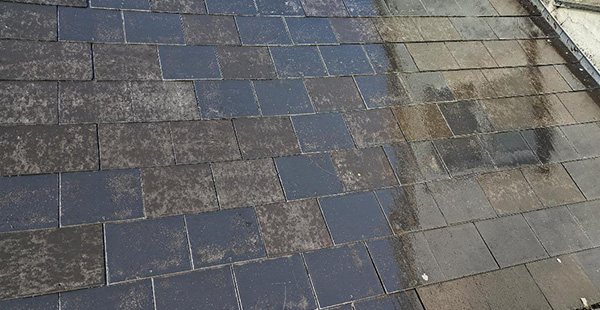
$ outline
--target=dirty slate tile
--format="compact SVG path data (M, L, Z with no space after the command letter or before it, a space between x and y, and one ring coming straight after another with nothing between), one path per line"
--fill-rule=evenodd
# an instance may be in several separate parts
M412 102L419 103L441 101L449 101L454 100L454 96L451 91L443 75L439 72L420 72L422 73L403 74L402 79L406 87Z
M464 225L450 227L434 230L424 232L425 237L444 275L447 279L451 279L484 272L490 271L498 268L497 265L487 247L473 224L462 224Z
M425 184L417 184L400 187L395 187L376 191L377 198L395 234L399 235L406 232L417 230L423 230L445 226L446 222L429 189Z
M451 137L452 133L437 105L431 104L425 105L414 105L398 107L393 110L408 141L437 139L442 138Z
M0 301L0 308L8 310L59 310L58 298L58 294L51 294L19 299L12 299L8 300Z
M375 108L389 106L403 105L409 103L410 101L408 94L399 77L393 73L388 75L365 76L355 77L355 80L368 108Z
M421 1L417 0L386 0L385 2L389 10L392 15L418 16L428 15L426 10ZM382 13L377 15L383 15ZM376 1L375 3L380 3Z
M222 46L217 48L217 53L219 64L224 79L268 79L276 77L274 65L267 47L260 47L234 46L228 47Z
M433 15L438 16L443 15L441 16L448 15L463 15L462 10L458 4L455 0L440 2L433 0L422 0L423 4L427 10L427 12Z
M335 46L320 46L319 48L325 64L330 75L342 75L365 74L373 73L373 69L370 64L365 52L361 45L339 45Z
M332 153L332 158L342 184L346 191L355 191L386 187L398 185L398 182L382 148L378 147L374 148L370 148L342 151Z
M315 199L303 200L256 206L255 211L259 222L267 253L271 256L277 256L319 249L332 246L333 244L319 205Z
M329 113L325 114L292 116L292 121L303 152L314 152L353 148L354 144L345 124L344 120L341 114L337 113Z
M337 43L337 39L334 33L329 19L325 18L285 18L286 23L291 37L295 44L332 44Z
M128 11L123 13L125 34L126 33L127 42L138 43L154 43L177 44L185 44L183 30L181 24L181 20L178 14L135 12Z
M523 139L519 132L504 132L495 134L481 135L479 138L484 148L492 158L492 160L498 168L511 167L517 167L527 165L538 164L539 162L537 158Z
M260 107L262 114L266 116L276 115L303 114L314 113L314 108L308 95L306 87L301 79L282 79L280 80L265 80L252 82Z
M215 79L221 77L217 60L215 48L206 46L159 46L159 53L163 79Z
M361 148L392 144L404 142L404 136L394 115L390 109L371 109L371 110L347 112L344 116L347 124L354 140L357 146Z
M274 47L270 48L271 54L279 77L303 77L326 76L327 73L320 56L318 48L315 46L295 46L293 47Z
M134 115L134 120L139 121L189 120L198 119L200 116L198 110L197 102L195 98L194 88L192 82L161 82L141 81L139 82L132 82L128 85L131 96L131 102ZM118 84L121 82L114 82L114 84ZM100 107L98 109L106 110ZM101 103L106 103L106 100Z
M464 13L462 14L469 16L484 16L497 15L497 12L492 5L488 0L479 1L475 0L456 0L456 1L462 9Z
M554 164L550 165L538 166L522 168L523 174L544 206L553 206L579 202L586 200L563 166L559 164Z
M379 310L398 309L419 310L423 310L423 307L415 291L413 290L409 291L403 292L396 294L368 300L359 301L354 304L354 308L357 310Z
M22 126L0 127L0 161L2 165L0 169L0 175L23 174L38 174L42 173L93 170L98 170L98 159L96 129L94 125L64 125L62 126ZM46 143L39 144L40 140Z
M0 232L57 227L58 223L58 175L34 175L36 176L0 177Z
M283 1L275 0L255 0L258 10L259 14L264 15L273 15L296 16L304 16L304 12L300 0Z
M234 17L230 16L196 15L182 15L182 25L185 36L185 43L189 45L239 45L241 42L238 33Z
M530 64L530 59L522 48L518 41L508 40L502 40L500 41L484 41L482 42L498 65L502 67L511 66L522 66Z
M197 81L194 83L199 107L203 119L211 119L230 118L246 116L257 116L260 114L258 105L255 98L250 81L236 80L221 80L217 81Z
M4 267L0 280L1 290L0 299L23 297L77 289L104 284L104 260L102 230L101 225L89 225L69 228L39 230L0 234L0 264Z
M476 17L454 17L449 19L457 32L461 35L463 39L468 40L493 40L497 38L493 31L485 21L484 19Z
M26 4L12 3L1 3L0 10L5 13L0 17L0 38L7 39L36 40L56 40L57 30L57 24L56 9L50 6L43 6Z
M354 80L350 77L331 77L329 78L322 78L306 79L305 84L311 100L316 112L342 111L346 111L364 109L365 107L360 94Z
M317 308L310 282L304 264L303 258L299 255L292 256L250 263L238 266L234 266L234 270L242 307L249 310L278 309L281 307L288 309L308 310Z
M2 40L0 43L0 74L3 80L92 80L92 74L91 49L89 44L81 43L55 42L24 41L16 40Z
M153 10L165 12L184 13L201 14L205 14L207 13L204 0L152 0L151 3Z
M267 118L243 118L235 119L233 123L235 128L242 155L245 158L252 158L276 156L292 155L300 153L300 148L291 121L289 117L271 117Z
M132 222L120 223L111 223L105 224L105 240L108 277L107 282L112 283L163 274L177 272L191 269L186 230L183 217L169 217L160 219L150 219Z
M341 303L381 294L383 290L365 247L358 242L357 244L347 245L335 248L324 249L304 254L309 273L314 286L317 298L321 307L326 307Z
M480 133L493 131L493 127L486 115L487 113L477 101L470 100L468 101L458 101L456 102L439 104L439 107L452 132L456 135L463 135L475 133Z
M445 179L449 177L443 164L433 145L429 140L424 142L408 143L403 143L384 147L385 152L395 173L401 184L408 184L432 180Z
M154 281L155 290L156 308L161 309L165 309L182 310L196 307L201 308L213 308L227 310L239 310L231 270L228 266L216 269L210 269L183 274L166 278L156 278Z
M373 192L366 192L341 196L320 198L319 200L321 208L334 243L339 244L355 241L391 235L392 233L388 224Z
M480 68L497 67L496 63L482 42L475 41L463 42L446 42L445 44L452 55L462 69L475 68Z
M246 260L263 257L266 255L262 239L259 232L258 222L252 207L232 210L224 210L216 212L194 215L186 215L186 222L189 233L189 240L191 247L191 251L194 264L194 268L198 268Z
M576 159L581 158L561 130L555 126L550 128L541 128L522 132L522 135L533 151L542 163L556 162Z
M598 265L599 259L598 261L599 249L592 249L570 255L575 258L579 264L583 269L585 273L598 289L600 282L600 269Z
M272 45L276 44L279 45L290 44L292 43L288 35L284 21L281 17L245 17L239 16L235 18L239 30L239 34L241 38L241 43L245 45Z
M459 71L446 71L442 73L451 91L457 99L465 99L488 98L497 96L490 82L489 83L480 70L461 70Z
M58 84L55 82L30 82L16 81L10 82L0 82L0 91L3 95L0 98L0 124L55 124L58 122L56 113L58 105ZM27 97L22 95L27 93Z
M444 70L459 69L460 67L450 52L450 51L444 42L432 42L428 43L408 43L406 46L413 58L419 70L421 71Z
M580 81L580 72L581 67L577 64L571 64L560 64L554 65L555 68L565 80L574 91L579 91L584 90L588 87L593 86L589 84L589 80Z
M111 221L144 217L142 198L141 175L138 169L129 170L113 170L94 172L65 173L61 175L60 217L62 226L87 223Z
M500 39L525 39L541 37L545 36L542 31L537 27L529 17L498 17L500 18L487 17L486 21Z
M358 43L362 44L367 43L374 43L381 42L381 39L376 28L371 19L365 18L331 18L329 20L332 26L338 42L341 43Z
M157 166L174 164L173 151L170 134L169 125L166 123L128 123L126 124L99 124L99 131L100 158L103 169Z
M405 44L399 43L388 43L386 44L369 44L363 46L373 67L377 73L394 72L416 72L418 69L412 57Z
M478 175L477 179L490 203L499 215L503 215L530 211L542 208L542 205L520 170L506 170L508 171L495 172Z
M517 1L492 0L489 0L493 6L500 15L529 15L524 5Z
M60 22L58 29L59 40L76 41L123 43L125 39L123 27L123 20L120 12L116 11L66 7L59 7L58 14Z
M342 185L338 177L332 160L330 154L315 154L313 155L300 155L296 156L275 158L278 172L287 199L291 200L335 194L343 192Z
M68 310L88 310L102 308L111 308L115 309L131 307L141 310L150 310L154 308L153 301L153 290L151 280L140 281L123 284L73 291L60 294L60 301L61 309Z
M593 159L588 159L579 161L564 163L564 166L579 188L588 200L591 200L600 198L600 185L595 182L600 171L600 158L595 158Z
M91 0L90 6L93 7L111 8L118 9L129 9L146 10L150 10L150 2L143 0L132 0L128 1L116 0Z
M568 207L571 212L578 222L580 223L587 235L596 247L600 242L600 227L595 224L600 218L600 201L596 200L597 201L592 201L575 204Z
M429 17L427 18L413 18L413 19L418 31L422 34L424 41L446 41L461 40L461 36L454 27L448 17Z
M593 90L594 91L582 92L574 92L558 94L557 95L568 111L572 114L574 119L578 122L600 121L600 107L598 103L600 102L600 92Z
M94 52L94 64L95 76L97 80L161 80L161 73L159 63L157 47L148 45L118 45L98 44L93 46Z
M320 1L300 0L307 16L348 16L348 13L345 7L343 0L324 0Z
M226 209L246 206L272 203L284 200L283 194L275 166L271 158L262 159L217 163L212 165L213 174L221 208Z
M487 199L484 192L474 177L467 178L456 178L448 180L430 183L427 185L445 218L450 224L479 219L491 218L497 215Z
M255 15L258 13L255 5L253 0L234 0L230 1L212 0L205 0L206 5L208 9L208 14L234 14Z
M374 0L343 0L350 15L351 16L382 16L389 15L389 12L387 6L384 1Z
M373 20L384 42L399 42L422 41L424 40L414 21L414 19L409 17L393 17L389 18L377 18Z
M386 291L388 293L394 292L417 286L443 281L445 278L432 253L427 241L422 233L416 233L372 241L367 242L368 250L372 257L375 266L381 278Z
M531 229L522 215L514 215L510 216L475 223L477 228L491 252L501 268L520 264L541 259L549 256L544 248Z
M587 124L580 124L560 127L561 130L576 149L577 153L583 157L594 157L600 155L600 126L596 123L589 123Z
M483 148L476 137L471 136L469 137L465 137L452 139L436 140L434 143L449 171L451 175L455 175L455 176L475 173L492 170L494 167L493 163L488 153Z
M550 40L518 40L519 43L525 52L529 57L532 64L542 65L551 64L559 64L567 62L564 56L559 53L555 47L553 42Z

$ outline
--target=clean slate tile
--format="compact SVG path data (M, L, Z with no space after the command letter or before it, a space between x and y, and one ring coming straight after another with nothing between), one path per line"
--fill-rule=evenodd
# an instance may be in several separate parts
M170 123L171 135L173 140L174 152L177 164L185 164L232 160L241 158L233 126L230 120L213 120L211 121L200 121L174 122Z
M152 0L152 9L156 11L173 12L178 13L207 14L204 0Z
M348 16L343 0L328 0L318 1L304 0L300 0L304 9L306 16Z
M404 136L396 119L390 109L372 109L370 110L349 112L344 115L345 119L356 145L361 148L400 143L404 141Z
M452 136L452 133L438 106L434 104L428 104L426 105L415 105L403 106L393 109L407 140L411 141L420 140L426 140L444 138Z
M426 142L404 143L383 147L393 169L401 184L408 184L432 180L445 179L449 177L443 164L431 141Z
M366 18L331 18L330 22L339 43L377 43L382 41L375 26L371 20Z
M486 113L482 106L476 101L458 101L456 102L439 104L440 109L450 128L455 135L461 135L493 131L493 127L486 115Z
M155 298L156 308L161 309L165 309L182 310L194 308L207 309L239 310L231 270L229 266L216 269L210 269L192 272L164 278L156 278L154 281Z
M593 159L588 159L579 161L564 163L564 166L585 196L588 200L592 200L600 198L600 185L596 181L597 177L600 172L600 160L598 157Z
M0 38L34 40L56 40L57 30L57 20L56 9L51 6L43 6L26 4L10 3L4 3L0 4L0 11L5 12L0 19Z
M365 106L354 80L350 77L331 77L327 78L322 78L306 79L305 82L310 98L315 108L316 112L345 111L365 109Z
M373 67L377 73L394 72L416 72L418 69L412 57L405 44L399 43L389 43L385 44L369 44L363 46L368 56Z
M423 310L423 307L415 291L413 290L409 291L403 292L396 294L382 297L369 300L365 300L357 302L353 305L356 310L387 310L400 309L419 310Z
M341 303L381 294L383 291L375 270L372 264L367 251L363 244L358 243L334 248L324 249L312 252L306 253L305 258L309 273L311 277L320 306L325 307Z
M488 201L483 191L475 178L470 177L468 178L458 178L430 183L428 185L439 207L447 220L450 224L486 218L495 217L496 213Z
M236 17L236 21L241 39L242 44L247 45L272 45L276 44L279 45L290 44L292 43L288 35L283 19L280 17Z
M65 7L59 7L58 14L60 21L58 30L59 36L59 40L74 41L109 42L120 43L124 42L123 22L121 14L117 11L101 10Z
M279 79L277 80L252 81L254 89L263 115L276 115L303 114L314 113L314 108L308 95L306 87L301 79Z
M221 47L217 48L217 53L219 64L224 79L270 79L276 77L275 68L268 47L248 47L232 46L230 47Z
M497 38L493 31L489 26L484 19L476 17L455 17L450 19L453 25L460 35L466 40L493 40Z
M330 113L326 114L305 115L297 116L293 116L292 121L303 152L314 152L353 148L354 144L343 119L342 115L337 113Z
M56 95L58 92L58 85L56 82L42 81L41 82L7 81L5 82L0 82L0 93L4 94L0 98L0 123L5 124L54 124L58 123L58 117L56 112L58 105L58 99ZM22 95L27 93L27 97Z
M146 10L150 10L150 5L149 1L145 0L130 0L126 1L120 0L91 0L90 6L93 7L111 8L120 9L127 9Z
M554 206L579 202L584 201L584 197L568 173L562 165L558 164L552 164L554 165L536 166L522 168L523 174L544 206Z
M600 154L600 126L596 123L589 123L587 124L580 124L560 127L561 130L573 145L579 154L584 157L594 157Z
M44 295L19 299L12 299L8 300L0 301L0 308L8 310L59 310L58 294L52 294L48 295Z
M471 136L469 137L457 138L441 140L436 140L434 143L449 171L454 176L470 174L486 171L494 169L493 163L489 155L483 148L476 137Z
M330 155L326 154L303 155L287 157L281 157L275 158L277 168L286 197L289 200L329 195L343 192L342 185L338 177Z
M319 49L324 61L330 75L341 75L364 74L373 73L373 69L370 64L363 48L359 45L340 45L336 46L320 46Z
M255 5L253 0L233 0L229 1L213 0L205 0L209 15L210 14L235 14L254 15L258 13Z
M317 305L313 294L311 285L305 268L303 259L299 254L294 256L262 261L242 265L238 266L234 266L234 270L242 307L249 310L278 309L282 307L285 309L292 309L304 310L315 309Z
M503 215L530 211L542 208L542 205L520 170L517 169L478 175L477 178L489 201L499 215Z
M291 121L289 117L270 117L268 118L242 118L234 120L234 124L240 149L244 158L270 157L299 154L301 151Z
M66 173L61 175L61 203L60 216L62 226L89 223L110 221L145 217L142 202L142 192L140 171L136 169L130 170L113 170L93 172Z
M214 47L202 46L159 46L159 52L163 78L166 79L213 79L221 77L217 61L216 53Z
M234 17L230 16L195 15L194 15L182 15L182 23L186 44L191 45L239 45L240 41Z
M58 225L58 175L37 175L33 176L0 177L0 215L0 232L57 227Z
M595 224L600 218L600 200L596 200L594 201L584 202L568 206L569 209L574 216L581 225L589 238L596 247L600 242L600 227Z
M95 44L93 48L94 50L94 66L95 78L98 80L161 80L161 74L157 47L148 45L133 45Z
M99 287L62 293L60 295L60 303L61 309L68 310L89 310L103 308L110 308L114 309L125 308L135 306L135 309L144 310L149 310L154 309L153 300L153 289L151 280L144 280L123 284Z
M107 282L112 283L163 274L188 270L192 268L190 261L186 230L183 216L157 219L150 219L133 222L105 224L105 241L108 276Z
M454 96L451 91L443 75L439 72L420 72L422 73L403 74L402 79L406 87L412 102L419 103L424 102L447 101L454 100Z
M140 43L160 43L181 44L185 43L180 16L176 14L155 13L137 12L124 12L124 24L127 42Z
M186 215L186 224L188 229L194 268L198 268L252 259L266 256L265 249L259 231L258 223L252 207L232 210L222 210L217 212L194 215Z
M288 1L274 0L255 0L258 10L259 14L264 15L273 15L296 16L304 16L304 12L300 0L292 0Z
M293 47L274 47L270 49L277 72L280 77L295 77L326 76L327 73L320 56L318 48L314 46L295 46Z
M321 198L319 200L326 222L333 239L334 243L338 244L384 236L391 235L392 233L377 201L375 195L370 192L340 196Z
M346 191L352 191L374 189L398 185L398 182L382 148L377 146L376 148L355 149L351 150L334 152L332 154L332 158L340 179Z
M489 153L493 161L498 168L511 167L517 167L527 165L538 164L539 162L537 158L518 132L505 132L493 134L483 135L479 137L485 150Z
M195 82L195 88L202 118L207 119L229 118L245 116L259 116L259 110L251 85L250 81L225 80L221 81L201 81Z
M328 18L286 18L285 21L289 30L291 37L295 44L331 44L338 42Z
M387 106L392 106L408 104L410 101L408 94L399 77L393 74L387 75L363 76L355 77L355 80L368 108L375 108Z

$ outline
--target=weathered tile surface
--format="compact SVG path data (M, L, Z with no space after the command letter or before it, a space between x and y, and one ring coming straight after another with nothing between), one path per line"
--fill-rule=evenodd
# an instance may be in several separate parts
M443 70L458 69L459 65L458 64L448 49L445 43L441 42L439 43L433 42L431 43L412 43L406 45L416 64L420 71Z
M291 155L300 153L300 148L291 121L288 117L272 117L270 118L252 118L238 119L234 120L234 124L243 158L250 158Z
M392 43L388 44L373 44L365 45L364 48L370 60L373 67L377 73L390 72L414 72L418 70L416 65L412 57L405 44L397 43Z
M144 280L125 284L81 290L63 293L60 296L61 309L70 310L80 309L83 310L90 310L105 307L115 308L116 309L130 307L141 310L148 310L153 309L153 290L151 280Z
M120 1L122 0L91 0L91 7L113 8L122 9L134 9L145 10L150 9L150 3L143 0ZM46 0L41 0L44 1ZM77 0L80 1L82 0Z
M356 302L353 307L357 310L365 310L369 309L373 310L377 310L396 309L423 310L423 307L415 291L409 291L374 299Z
M591 200L600 198L600 185L596 183L597 177L600 172L600 159L597 158L580 161L565 163L564 165L567 170L581 191L588 200Z
M211 45L215 44L222 45L235 45L240 43L240 39L237 30L234 18L227 16L195 15L183 15L182 20L183 30L185 34L186 43L190 45L202 45L206 44Z
M405 83L407 90L412 101L416 103L443 101L450 101L454 99L454 97L443 75L438 72L423 72L421 73L405 74L401 76Z
M429 104L427 105L415 105L400 107L394 109L395 114L408 141L421 140L425 140L449 137L453 135L445 120L438 106L433 104Z
M450 223L455 223L477 219L490 218L496 215L492 207L488 201L483 191L474 177L460 178L430 183L428 185L435 199L446 219Z
M179 15L173 14L157 13L135 12L123 12L124 21L124 25L127 41L135 43L168 43L172 44L179 43L184 43L183 32Z
M346 191L354 191L380 188L398 185L398 183L382 148L378 147L376 148L369 148L358 150L341 151L332 153L332 158L340 179Z
M574 119L578 122L600 121L600 107L597 102L600 102L600 92L596 91L590 91L588 92L576 92L559 94L557 95L568 111L572 114Z
M544 206L553 206L579 202L586 200L563 166L558 163L553 165L538 166L523 168L522 170L525 177Z
M374 109L373 110L348 112L344 116L350 131L355 142L358 147L369 147L390 144L399 143L404 141L404 137L398 123L390 109Z
M493 130L492 124L488 119L485 112L480 104L475 101L459 101L457 102L440 104L439 107L452 132L456 135L462 135L475 133L488 132Z
M305 152L326 151L331 150L352 148L354 145L350 134L346 126L342 115L337 113L331 113L327 114L321 114L297 116L292 116L292 122L294 127L302 149Z
M234 129L231 121L221 120L213 120L209 121L179 122L174 122L170 124L171 134L173 140L175 159L178 164L202 163L206 162L232 160L241 158L237 144Z
M529 211L542 208L542 205L531 187L523 175L520 170L506 170L508 171L495 172L487 174L478 175L477 178L489 201L499 215L509 214Z
M3 13L0 19L0 38L35 40L56 40L57 30L56 31L57 23L56 10L50 6L42 6L26 4L10 3L1 3L0 9Z
M392 146L388 146L384 147L385 153L401 184L409 184L419 182L448 178L448 174L444 165L431 142L427 142L405 143Z
M339 43L371 43L382 42L375 26L370 19L364 18L333 18L329 20Z
M98 44L93 46L94 52L94 69L96 80L159 80L161 77L157 47L149 45L116 45Z
M491 134L479 136L484 148L491 157L494 163L498 168L513 167L535 164L539 163L537 158L522 137L518 132L506 132L502 133Z
M275 15L298 16L303 16L304 12L300 0L283 1L273 0L255 0L259 13L265 15Z
M203 14L207 13L204 0L153 0L151 4L152 8L153 9L158 11L173 12L188 13Z
M56 112L58 104L57 89L57 84L54 82L0 82L0 91L3 95L0 99L0 123L5 124L57 124L57 119Z
M328 154L316 154L312 155L304 155L276 158L275 160L286 198L290 200L328 195L343 192L342 185L339 179L330 155Z
M195 82L195 86L199 108L203 119L210 119L229 118L245 116L255 116L259 115L259 109L249 81L237 80L222 80L218 81L201 81Z
M446 71L442 73L451 91L457 99L487 98L492 97L496 97L496 94L490 82L488 81L480 70L462 70L458 71Z
M321 78L307 79L305 82L308 92L315 109L317 112L338 111L344 111L364 109L365 107L354 80L350 77L334 77L332 78Z
M222 74L225 79L270 78L275 78L275 70L272 59L267 48L265 47L245 47L234 46L230 47L221 47L217 48L217 53L220 67Z
M307 16L348 16L343 0L324 0L320 1L300 0Z

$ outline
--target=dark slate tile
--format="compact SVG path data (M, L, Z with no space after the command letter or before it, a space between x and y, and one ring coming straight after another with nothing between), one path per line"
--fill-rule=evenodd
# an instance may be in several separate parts
M186 221L194 264L194 268L198 268L215 265L247 260L266 256L265 249L259 231L259 226L252 207L232 210L223 210L217 212L186 216Z
M207 13L204 0L151 0L152 8L153 10L158 11L169 12L182 13L203 14Z
M42 6L25 4L9 3L1 3L0 10L5 13L0 17L0 38L32 40L56 40L57 32L57 24L56 9L50 6Z
M600 219L600 199L595 201L585 202L572 205L568 207L573 215L581 225L589 238L595 246L600 245L600 228L597 224Z
M315 199L304 200L257 206L255 208L267 252L271 256L276 256L301 252L323 248L332 246L332 241L321 211L320 207Z
M575 148L579 155L586 157L594 157L600 155L600 126L596 123L590 123L586 124L580 124L560 127L562 131Z
M240 44L240 40L234 18L230 16L193 15L182 15L182 23L186 44L191 45L233 45Z
M353 191L364 190L387 187L391 186L398 185L398 182L382 148L378 147L376 148L357 149L351 150L334 152L332 155L333 161L343 186L346 191Z
M372 109L370 110L349 112L345 114L346 122L357 146L361 148L400 143L404 141L403 135L398 123L390 109Z
M420 73L404 74L402 77L410 97L413 102L424 102L449 101L454 100L454 96L449 88L443 75L438 72L424 72Z
M361 301L354 304L354 308L357 310L392 310L396 309L417 310L423 310L423 306L422 306L418 296L414 290L396 294L374 299Z
M425 43L408 43L406 46L413 58L419 70L421 71L444 70L458 69L461 68L444 42L427 42Z
M159 63L157 47L148 45L112 45L98 44L93 46L94 52L94 62L95 76L97 80L161 80L161 72Z
M164 79L212 79L221 77L218 65L215 48L206 46L159 46L160 62Z
M428 14L420 0L386 0L385 2L391 14L394 15L419 16Z
M445 279L430 249L427 241L422 233L413 233L391 238L367 242L368 248L387 293L398 291L417 286L424 285L441 281Z
M235 276L242 306L244 309L253 310L276 309L283 307L283 309L295 309L302 310L314 309L317 307L310 282L305 268L303 259L299 254L294 256L256 262L234 267Z
M438 106L434 104L429 104L425 105L415 105L403 106L393 109L407 140L411 141L420 140L427 140L451 137L452 133Z
M286 18L285 20L291 37L295 44L320 44L337 43L337 39L328 18Z
M176 14L155 13L137 12L124 12L124 25L127 42L138 43L152 43L181 44L185 43L180 16Z
M393 17L391 18L378 18L374 20L380 34L384 42L397 42L420 41L424 40L415 23L415 19L406 17Z
M366 109L354 80L350 77L331 77L329 78L317 78L304 80L312 102L317 112L344 111Z
M153 300L153 288L150 279L125 284L106 286L63 293L60 296L61 309L68 310L88 310L104 308L109 308L113 309L126 308L140 310L149 310L154 309Z
M556 162L577 159L580 157L560 129L555 127L553 128L541 128L521 132L524 138L530 147L542 163Z
M74 41L109 42L121 43L125 41L123 26L123 20L120 12L116 11L65 7L58 8L58 14L60 22L58 30L59 40Z
M0 308L7 310L59 310L58 299L58 294L52 294L20 299L14 299L10 300L0 301Z
M314 109L309 98L306 87L301 79L280 79L276 80L252 81L254 88L263 115L279 115L298 114L313 113Z
M324 0L320 1L300 0L304 9L306 16L348 16L343 0Z
M503 215L530 211L542 208L542 205L520 170L517 169L478 175L477 178L489 201L499 215Z
M120 0L91 0L90 6L93 7L114 8L117 9L127 9L146 10L150 10L150 5L149 1L145 0L130 0L126 1Z
M572 114L574 119L578 122L600 121L600 107L598 103L600 102L600 91L594 90L595 91L579 92L573 92L558 94L557 95L568 111Z
M129 280L163 274L188 270L192 268L190 260L184 221L184 217L170 217L159 219L150 219L133 222L105 224L105 239L108 279L109 283Z
M92 80L92 74L91 49L89 44L81 43L53 42L43 42L12 40L2 40L0 43L0 74L3 80Z
M592 249L570 255L574 257L583 270L585 274L594 284L598 289L600 286L600 272L599 259L600 249Z
M275 166L271 158L260 159L219 163L212 164L213 174L221 209L227 209L239 207L265 204L283 201L284 197Z
M384 1L376 0L344 0L345 4L350 16L382 16L389 15L390 13Z
M596 182L598 174L600 173L600 158L596 158L592 159L588 159L579 161L564 163L564 167L566 168L570 175L576 183L578 187L583 193L588 200L592 200L600 198L600 185Z
M451 279L498 269L497 265L481 237L473 224L466 224L462 225L423 232L428 242L434 256L446 278Z
M314 152L353 148L354 144L345 124L342 115L337 113L330 113L326 114L322 114L295 116L292 117L292 121L303 152Z
M0 178L0 211L0 232L44 228L58 227L58 175L37 175L35 176L5 177Z
M466 137L462 138L459 138L440 140L435 141L434 143L451 175L455 176L475 173L492 170L494 168L493 163L490 157L480 144L476 137Z
M479 136L484 148L490 155L493 161L498 168L511 167L517 167L525 165L538 164L539 162L537 158L523 139L519 132L505 132Z
M297 46L293 47L274 47L270 49L275 65L277 72L280 77L295 77L326 76L327 74L319 53L318 47L313 46Z
M283 19L280 17L235 17L241 39L242 44L247 45L267 45L271 44L276 45L290 44L292 43L288 35Z
M456 178L448 180L431 183L428 185L438 205L445 217L448 223L452 224L467 221L493 217L497 216L487 199L484 192L474 177L468 178Z
M28 3L47 5L54 5L67 6L86 7L88 3L84 0L17 0L13 2Z
M192 308L209 309L238 310L239 308L236 297L235 288L232 277L231 270L228 266L222 268L205 270L188 273L166 278L156 278L155 283L156 309L163 309L183 310Z
M455 17L450 19L453 25L461 36L466 40L493 40L497 38L493 31L489 26L484 19L476 17Z
M229 118L245 116L255 116L259 115L259 108L254 96L250 81L222 80L224 81L201 81L195 82L195 86L198 103L200 110L203 119L208 119Z
M357 243L350 245L343 246L336 248L324 249L304 254L305 258L320 306L325 307L341 303L381 294L383 290L366 249L363 244Z
M64 171L98 170L98 157L96 133L95 125L63 125L61 126L24 126L0 127L0 163L0 175L23 174L37 174Z
M371 66L363 48L359 45L340 45L336 46L320 46L319 48L326 66L330 75L341 75L364 74L373 73L373 69Z
M244 14L253 15L257 14L257 10L253 0L233 0L229 1L215 0L205 0L208 11L211 14Z
M449 87L456 99L471 99L482 98L497 97L497 96L490 82L487 81L481 70L475 70L446 71L442 74L446 80Z
M94 172L66 173L61 175L61 187L60 208L61 226L128 219L145 217L142 202L141 176L139 170L131 170L114 170Z
M297 16L304 16L304 12L301 5L300 0L293 0L289 1L281 0L255 0L258 10L259 14L264 15L274 15Z
M384 150L397 177L401 184L408 184L432 180L445 179L449 177L443 164L432 143L428 141L426 142L409 143L404 143L391 146L385 146Z
M174 122L170 124L172 137L175 150L175 156L177 164L201 163L206 162L241 159L232 123L225 120L215 120L213 121L183 122Z
M165 123L131 123L127 124L103 124L99 125L99 139L101 164L103 169L156 166L174 164L173 151L169 129L169 125Z
M300 148L291 121L288 117L271 117L267 118L242 118L233 120L243 158L255 158L262 157L291 155L300 153Z
M365 18L331 18L330 22L339 43L376 43L381 42L381 39L376 28L371 19Z
M405 45L401 43L391 43L387 44L377 44L365 45L363 46L374 68L377 73L394 72L414 72L418 70L413 59Z
M416 185L390 188L376 191L377 198L394 232L399 235L405 232L416 230L423 230L445 226L446 222L431 193L425 184L418 184Z
M579 202L586 200L572 179L562 165L558 164L552 164L554 165L536 166L522 168L523 174L544 206L554 206Z
M339 193L343 191L341 182L340 182L331 158L329 154L315 154L313 155L303 155L287 157L280 157L275 159L277 167L286 198L290 200L328 195Z
M270 79L276 77L274 65L268 49L267 47L241 47L221 47L217 48L217 54L222 74L225 79Z
M58 122L56 113L58 105L58 84L55 82L26 82L17 81L13 82L0 82L0 92L2 95L0 98L0 124L55 124Z
M450 128L455 135L461 135L493 131L493 127L486 115L486 113L481 105L475 101L460 101L456 102L439 104L440 109Z
M326 222L333 239L334 243L338 244L367 239L391 235L392 233L373 192L366 192L364 193L352 194L341 196L321 198L319 200Z
M72 290L104 284L104 260L102 230L102 225L89 225L70 228L50 229L0 234L0 262L2 270L0 298L3 299L45 294L55 292Z
M408 95L400 79L397 75L389 74L391 75L361 76L355 78L356 82L368 108L373 108L406 104L410 102Z

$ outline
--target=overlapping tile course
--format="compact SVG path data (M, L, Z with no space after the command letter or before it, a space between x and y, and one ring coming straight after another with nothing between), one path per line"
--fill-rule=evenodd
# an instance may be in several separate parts
M0 309L80 309L115 308L142 309L398 309L572 309L600 301L599 251L600 187L596 176L600 173L600 97L596 86L581 81L573 59L544 27L541 17L517 0L230 0L17 0L0 2L0 264Z

